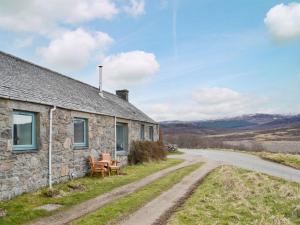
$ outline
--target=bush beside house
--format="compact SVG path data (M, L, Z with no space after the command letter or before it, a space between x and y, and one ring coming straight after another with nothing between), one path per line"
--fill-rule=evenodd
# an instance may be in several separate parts
M167 153L165 147L161 141L154 142L150 141L133 141L131 145L131 150L128 159L129 164L135 164L152 161L165 160L166 158Z

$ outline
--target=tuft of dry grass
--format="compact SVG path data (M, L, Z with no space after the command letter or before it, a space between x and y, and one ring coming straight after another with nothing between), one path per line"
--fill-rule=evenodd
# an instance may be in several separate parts
M198 188L192 196L186 202L168 221L168 225L182 225L186 224L190 225L215 224L246 224L265 225L270 224L279 225L300 224L300 184L279 179L262 174L229 166L222 166L210 174Z
M261 152L256 154L258 155L258 156L266 160L267 160L283 164L297 169L300 169L300 155L285 154L281 153L275 153Z

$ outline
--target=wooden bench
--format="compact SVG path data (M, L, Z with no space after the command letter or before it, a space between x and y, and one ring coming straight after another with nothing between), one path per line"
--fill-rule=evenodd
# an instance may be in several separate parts
M106 165L107 164L100 161L96 161L94 157L93 156L89 156L89 158L88 158L91 171L90 173L91 177L94 173L100 173L102 178L104 178L105 174L106 173L110 171L105 167Z
M108 169L109 175L113 172L115 172L118 176L120 172L120 166L119 164L120 162L116 160L112 160L110 154L108 153L103 153L101 154L101 158L100 162L105 163Z

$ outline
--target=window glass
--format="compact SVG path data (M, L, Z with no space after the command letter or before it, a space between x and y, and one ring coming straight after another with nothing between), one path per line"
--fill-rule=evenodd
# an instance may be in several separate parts
M143 140L146 138L144 137L145 129L144 131L145 126L143 125L141 125L141 128L140 133L141 131L140 135L140 139Z
M26 112L15 111L13 114L13 149L16 150L21 150L32 149L36 148L35 125L35 115L34 113Z
M78 118L74 119L74 142L75 146L87 146L87 120L85 119L81 119Z
M151 127L153 126L149 127L149 138L151 141L155 141L154 140L153 127Z
M117 151L127 151L128 141L128 136L127 131L128 133L127 124L117 123L116 129L117 137Z

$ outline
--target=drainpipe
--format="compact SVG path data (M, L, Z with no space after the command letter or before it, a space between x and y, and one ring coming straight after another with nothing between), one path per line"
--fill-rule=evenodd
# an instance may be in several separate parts
M115 142L114 155L114 159L117 160L117 130L116 132L117 127L116 116L114 118L114 122L115 130L114 128L115 133L114 138L115 138Z
M158 139L155 141L161 141L160 138L160 127L161 126L157 125L157 131Z
M49 179L48 181L50 190L52 187L52 131L53 117L53 113L56 109L56 106L55 106L51 109L50 110L50 118L49 135L49 161L48 159L49 165L48 164L49 174Z

